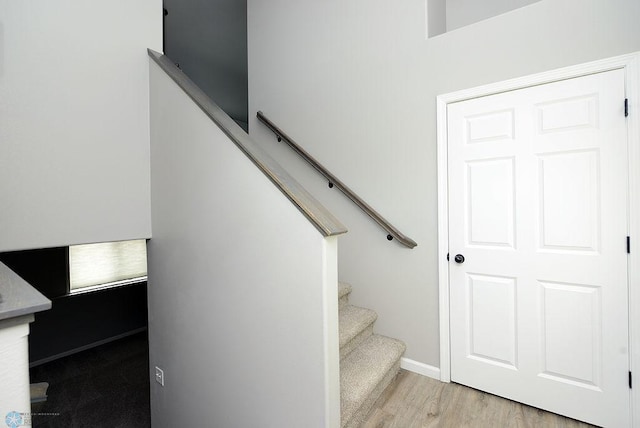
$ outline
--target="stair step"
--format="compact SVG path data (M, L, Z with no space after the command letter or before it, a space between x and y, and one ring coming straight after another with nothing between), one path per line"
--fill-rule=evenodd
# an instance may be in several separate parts
M373 331L373 324L377 318L376 312L369 309L348 305L339 310L339 334L340 358L342 359L355 349L359 345L372 335Z
M349 294L350 294L352 290L352 286L350 284L342 282L338 282L338 287L339 307L340 309L345 306L348 305Z
M346 428L358 427L365 419L375 402L386 388L394 379L400 369L400 359L406 348L405 344L397 340L375 334L368 338L341 361L340 370L341 402L341 427Z

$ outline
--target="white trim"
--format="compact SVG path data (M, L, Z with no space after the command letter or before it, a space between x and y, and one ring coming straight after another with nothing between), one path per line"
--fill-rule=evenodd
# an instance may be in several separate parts
M400 365L402 369L424 376L438 380L440 380L441 372L440 368L436 367L423 363L410 359L402 357Z
M637 372L640 365L640 309L640 250L638 243L640 239L640 85L640 53L630 58L626 66L626 95L629 101L629 114L627 121L629 152L629 236L631 236L631 251L628 258L629 308L630 370ZM632 426L640 426L636 421L640 418L640 394L637 387L630 389L632 413Z
M437 97L438 224L440 351L440 379L446 382L450 381L451 371L450 365L449 296L449 267L446 257L448 250L448 204L447 113L447 104L504 92L623 68L626 74L626 90L629 101L628 133L629 155L629 231L631 238L631 253L629 257L629 302L630 366L632 370L637 367L640 372L640 300L640 112L640 52L634 53L555 70L441 95ZM632 423L640 417L640 394L637 387L631 390ZM640 373L635 377L640 378Z
M338 275L338 236L327 236L323 238L322 249L322 304L324 367L324 383L325 417L327 427L340 427L340 383L339 330Z
M437 101L437 160L438 190L438 265L439 287L439 315L440 337L440 380L444 382L450 382L450 352L449 319L449 264L447 259L448 249L448 167L447 102L442 96L438 96Z

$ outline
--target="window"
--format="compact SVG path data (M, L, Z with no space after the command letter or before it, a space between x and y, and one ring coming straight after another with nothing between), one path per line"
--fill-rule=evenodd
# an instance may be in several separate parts
M146 246L146 240L125 241L69 246L69 265L70 287L71 293L84 292L145 281L147 277Z

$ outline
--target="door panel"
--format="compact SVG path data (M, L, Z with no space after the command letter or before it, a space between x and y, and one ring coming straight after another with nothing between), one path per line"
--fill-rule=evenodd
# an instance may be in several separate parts
M537 129L540 134L545 133L558 132L581 129L582 128L597 128L598 110L598 99L597 94L593 94L581 97L555 100L537 105Z
M467 163L466 180L468 200L466 201L468 211L467 218L469 222L467 228L469 232L467 244L477 246L493 246L513 248L514 244L514 185L513 181L514 159L510 158L474 161Z
M600 233L599 214L600 210L599 185L599 155L597 150L585 150L583 151L564 152L538 156L539 161L540 219L540 243L539 250L587 251L598 252L598 237Z
M600 390L601 378L601 362L599 357L602 353L601 306L600 292L602 287L577 284L565 284L540 281L542 296L541 336L542 340L541 359L541 375L551 380L570 383L591 389ZM575 355L579 358L570 358Z
M467 143L470 144L482 142L506 140L512 141L514 133L514 124L513 122L514 114L513 110L504 110L506 111L490 112L474 116L470 116L466 117L467 129Z
M515 369L517 364L516 309L516 278L495 277L484 275L468 275L468 296L470 316L468 352L471 358L487 363Z
M629 426L627 257L626 253L628 184L626 124L623 113L624 71L616 70L455 103L448 105L449 209L451 368L451 380L594 424L609 426ZM460 253L466 257L463 264L453 262L453 255Z

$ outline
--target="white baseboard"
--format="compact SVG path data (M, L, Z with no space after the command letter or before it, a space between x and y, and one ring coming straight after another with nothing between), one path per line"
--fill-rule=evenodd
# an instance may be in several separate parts
M65 357L108 343L142 332L147 330L147 327L143 327L133 330L102 340L98 341L76 348L48 357L38 360L34 361L29 364L29 368L31 368Z
M401 368L418 374L438 380L440 380L440 368L436 367L422 363L406 358L401 358Z

